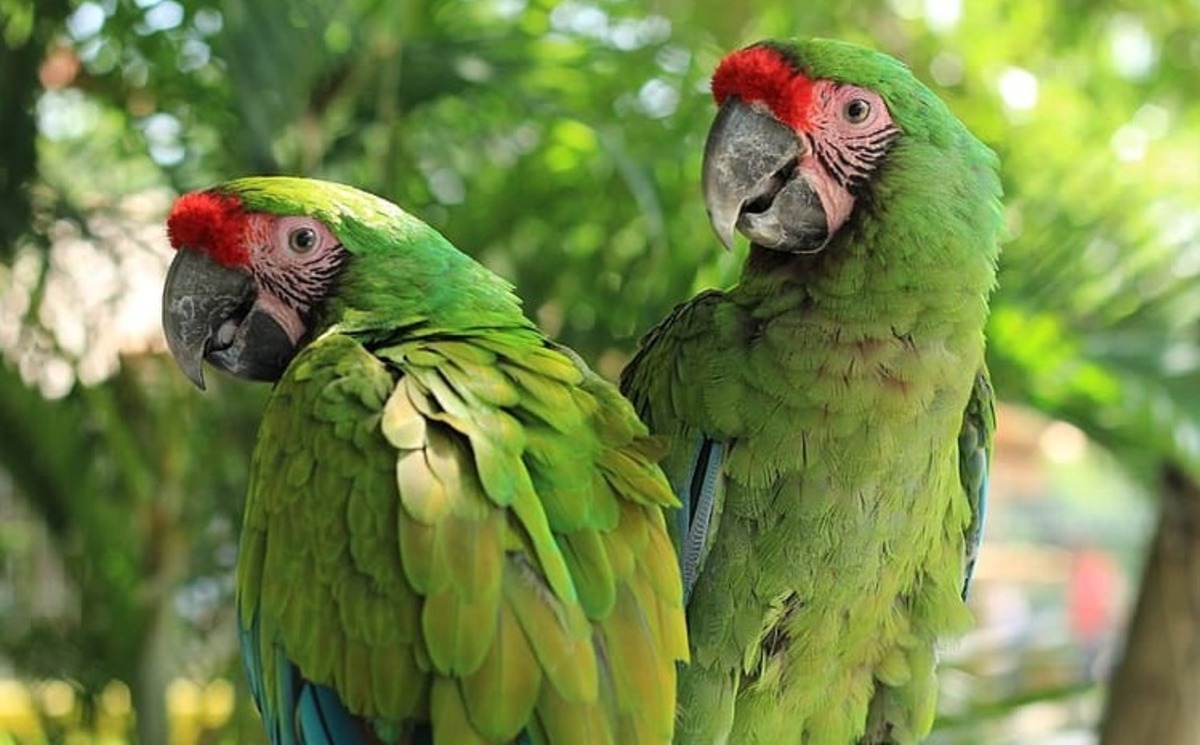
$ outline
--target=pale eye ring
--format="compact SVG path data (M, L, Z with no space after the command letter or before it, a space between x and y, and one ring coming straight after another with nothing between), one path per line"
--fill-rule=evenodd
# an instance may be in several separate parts
M867 120L871 113L871 106L870 102L862 98L854 98L847 102L843 110L843 116L846 121L852 124L860 124Z
M319 244L319 237L317 231L311 227L306 226L293 229L288 236L288 243L289 249L298 254L305 254L313 250Z

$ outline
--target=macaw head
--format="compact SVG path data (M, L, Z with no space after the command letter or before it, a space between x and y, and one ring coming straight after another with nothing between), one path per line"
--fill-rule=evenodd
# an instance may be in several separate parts
M829 245L852 224L890 217L936 222L935 210L952 210L961 201L985 202L994 213L999 187L993 155L969 133L940 100L900 62L884 54L845 42L818 39L794 42L764 41L736 51L723 58L712 77L712 93L720 109L708 135L703 168L703 190L711 221L722 242L731 247L735 229L759 247L788 253L815 253ZM981 189L990 199L977 199Z
M342 184L291 177L258 177L237 180L180 197L167 220L168 236L177 253L168 272L163 295L163 325L168 347L187 376L203 389L203 361L249 380L276 381L306 342L333 323L351 330L392 329L406 324L439 323L453 327L472 322L488 323L489 312L509 313L518 306L507 285L454 248L437 231L386 200Z

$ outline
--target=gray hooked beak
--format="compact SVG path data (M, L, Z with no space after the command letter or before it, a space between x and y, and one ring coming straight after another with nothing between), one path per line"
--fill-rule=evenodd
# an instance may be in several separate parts
M247 272L219 265L202 252L181 248L170 265L165 282L162 305L162 324L169 350L186 376L200 389L204 389L203 360L236 375L255 380L276 380L294 355L295 348L282 327L265 311L255 305L257 290L253 279Z
M819 250L828 239L828 224L819 196L797 168L808 147L797 133L764 110L731 96L721 107L707 138L702 171L703 195L714 230L727 248L732 248L735 228L747 236L753 244L771 249L795 253L807 253Z

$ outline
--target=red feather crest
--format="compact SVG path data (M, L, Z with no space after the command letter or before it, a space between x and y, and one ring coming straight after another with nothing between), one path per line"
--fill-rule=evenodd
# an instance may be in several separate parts
M167 220L168 237L173 247L201 251L223 266L244 266L250 261L244 239L249 216L242 208L240 200L235 197L211 191L203 191L186 194L177 200Z
M761 102L768 106L779 120L799 130L807 129L814 82L797 69L794 63L776 49L766 45L755 45L731 53L720 62L712 78L711 87L716 102L720 105L732 94L747 102Z

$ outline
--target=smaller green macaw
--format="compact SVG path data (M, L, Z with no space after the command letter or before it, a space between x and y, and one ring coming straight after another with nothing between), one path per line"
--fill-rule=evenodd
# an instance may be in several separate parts
M203 388L203 360L246 379L274 381L253 456L237 572L237 607L243 660L271 745L365 745L377 743L669 743L673 735L677 664L687 657L680 574L661 511L677 503L656 461L661 452L627 402L570 351L549 341L523 314L508 284L462 253L430 227L383 199L344 185L297 178L246 178L179 198L167 222L175 255L164 290L163 323L170 350L188 377Z

